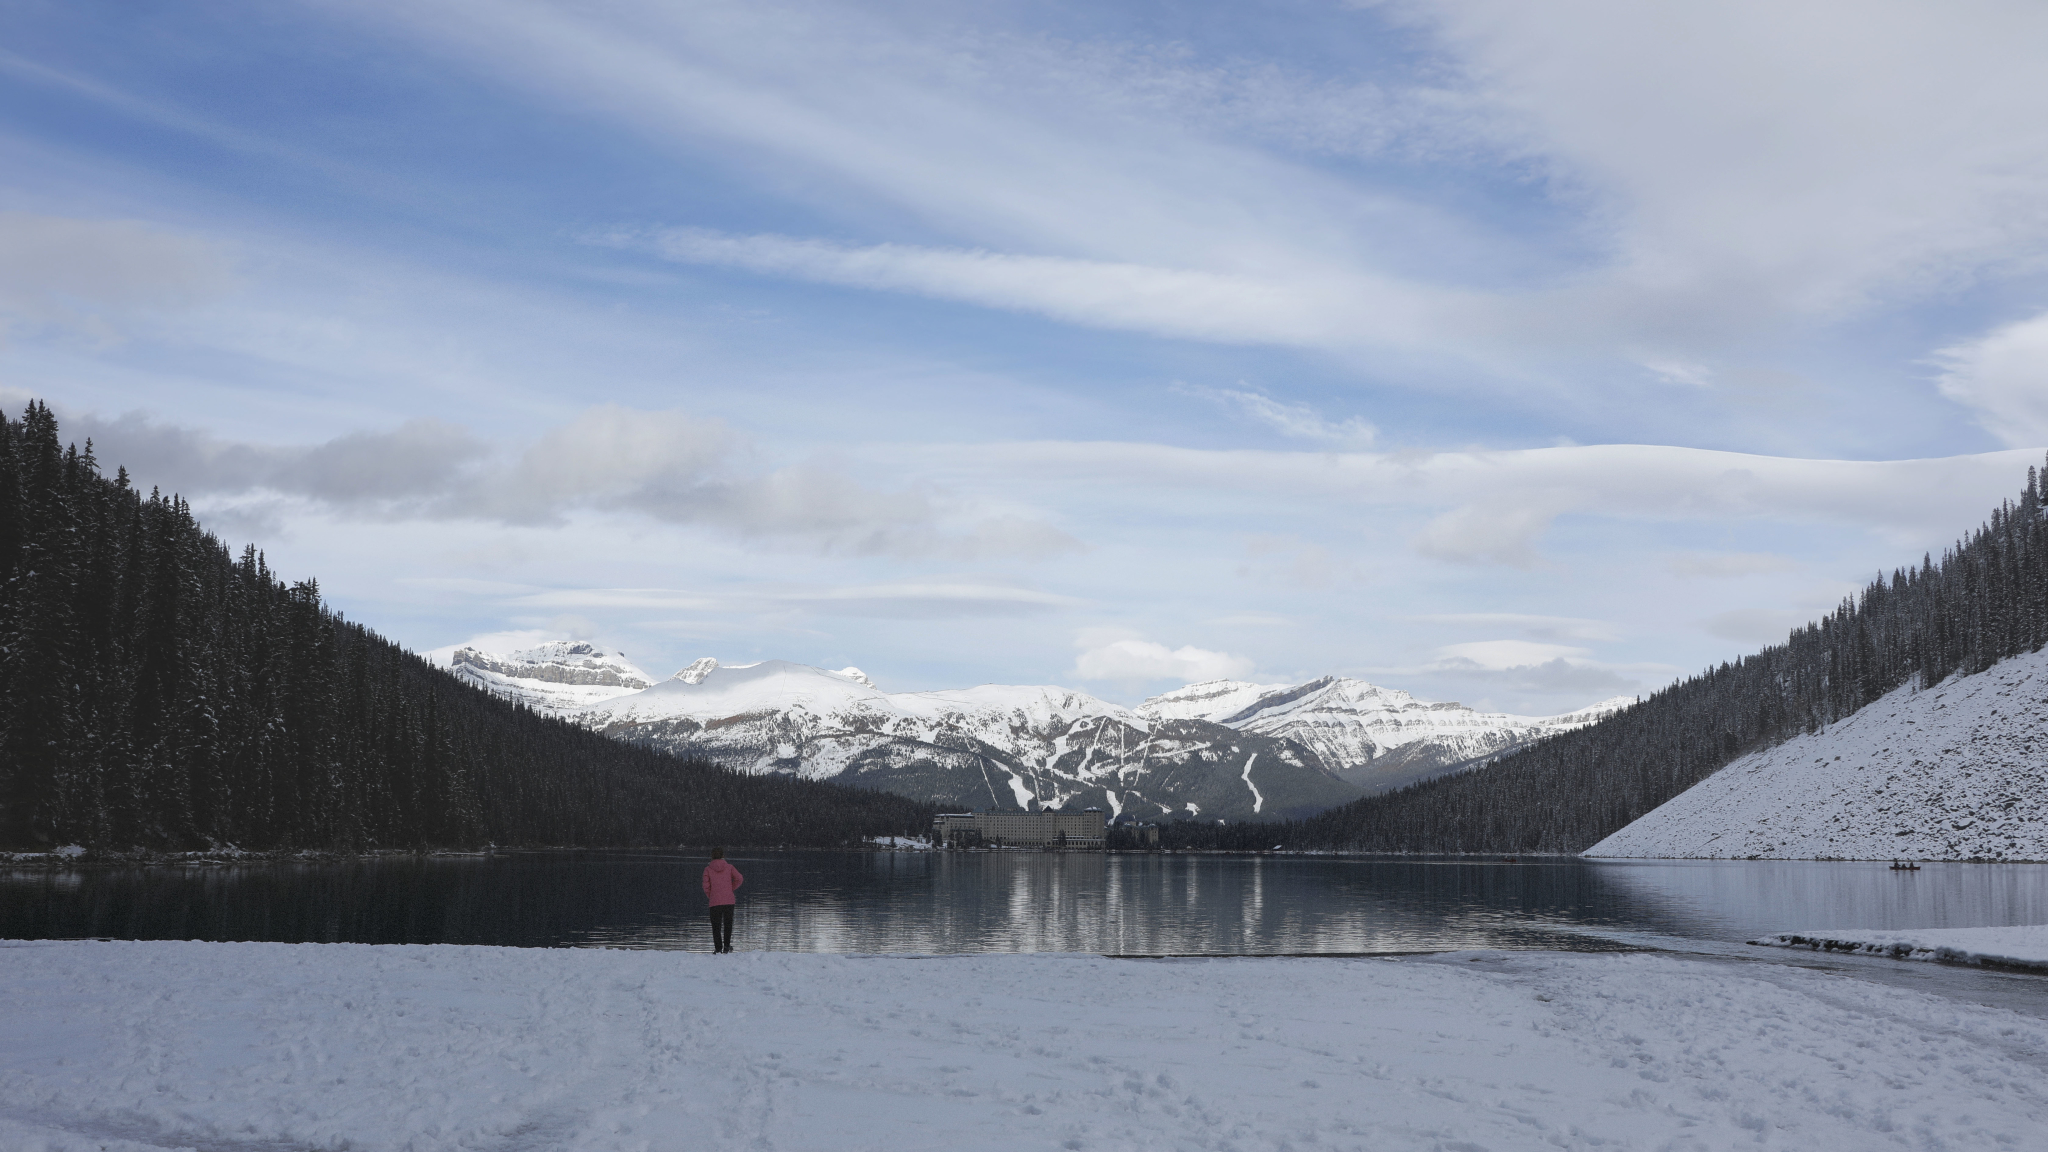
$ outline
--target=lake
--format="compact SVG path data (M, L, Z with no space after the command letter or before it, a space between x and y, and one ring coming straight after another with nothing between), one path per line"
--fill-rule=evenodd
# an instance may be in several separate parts
M1369 858L1010 852L738 853L733 862L746 874L735 935L739 949L874 953L1089 952L1128 955L1360 954L1475 949L1605 949L1648 946L1710 951L1770 932L1800 929L1958 927L2048 922L2048 865L1928 864L1918 873L1894 873L1881 863L1749 862L1600 862L1571 859ZM706 857L687 853L607 852L46 870L0 870L0 938L102 938L581 946L709 950L698 878Z

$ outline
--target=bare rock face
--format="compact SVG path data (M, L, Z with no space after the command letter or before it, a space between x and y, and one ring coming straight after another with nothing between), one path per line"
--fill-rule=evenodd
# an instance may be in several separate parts
M719 667L719 663L715 658L705 657L696 660L675 674L671 679L688 684L700 684L708 674Z
M1298 685L1264 685L1210 680L1147 699L1136 711L1150 717L1204 719L1243 732L1291 740L1309 749L1342 778L1371 794L1481 764L1539 738L1591 724L1635 702L1633 697L1618 697L1563 716L1542 717L1480 712L1457 703L1419 701L1407 692L1349 678L1326 677Z
M547 714L559 714L652 687L654 680L627 659L622 652L581 641L558 641L508 653L490 653L466 645L430 654L429 659L439 663L459 679Z

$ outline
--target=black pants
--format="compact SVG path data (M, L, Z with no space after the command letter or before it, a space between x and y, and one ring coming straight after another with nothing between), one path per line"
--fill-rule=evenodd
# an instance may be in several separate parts
M734 904L710 906L709 913L714 943L714 952L727 952L731 950L734 910Z

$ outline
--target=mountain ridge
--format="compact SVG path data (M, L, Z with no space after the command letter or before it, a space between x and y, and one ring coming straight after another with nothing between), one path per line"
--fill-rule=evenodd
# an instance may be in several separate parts
M613 737L718 760L743 772L855 781L942 804L1020 809L1094 803L1122 819L1247 819L1304 814L1363 795L1474 765L1528 741L1597 719L1614 700L1558 717L1525 717L1417 700L1408 693L1334 675L1291 686L1216 680L1188 685L1128 707L1057 685L993 685L915 692L886 692L856 666L834 670L775 660L726 665L713 657L698 658L668 679L631 691L612 683L566 690L561 681L634 666L617 650L560 642L523 651L494 655L471 645L442 649L451 670L471 682Z
M1262 685L1226 680L1200 682L1152 698L1137 708L1142 715L1204 718L1237 730L1295 740L1313 751L1341 777L1373 795L1481 763L1538 739L1594 723L1637 702L1634 697L1612 697L1567 714L1545 717L1481 712L1458 703L1421 701L1408 692L1346 677L1326 676L1296 685Z
M1096 805L1119 819L1236 819L1319 810L1359 794L1297 745L1197 721L1153 721L1077 690L1053 686L990 685L925 692L887 693L856 669L833 671L780 660L725 666L707 657L692 664L696 679L673 678L650 689L565 713L565 718L619 739L720 761L742 772L837 780L961 808L1033 809Z

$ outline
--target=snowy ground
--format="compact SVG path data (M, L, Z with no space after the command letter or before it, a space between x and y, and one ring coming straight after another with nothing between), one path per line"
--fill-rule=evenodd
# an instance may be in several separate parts
M2048 650L2007 659L1979 675L1951 679L1925 691L1902 687L1818 734L1801 736L1736 761L1586 851L1586 856L1615 858L1912 859L2048 860Z
M1632 1150L2038 1148L2048 1125L2048 1022L1791 966L1700 962L1653 954L1468 953L1426 958L1121 961L1075 954L914 958L340 945L47 942L0 946L0 1145L11 1151L192 1147L217 1152L409 1149L1121 1149Z
M1898 959L1924 960L2020 968L2048 972L2048 925L1897 931L1826 930L1814 932L1777 934L1750 942L1760 945L1891 956Z

